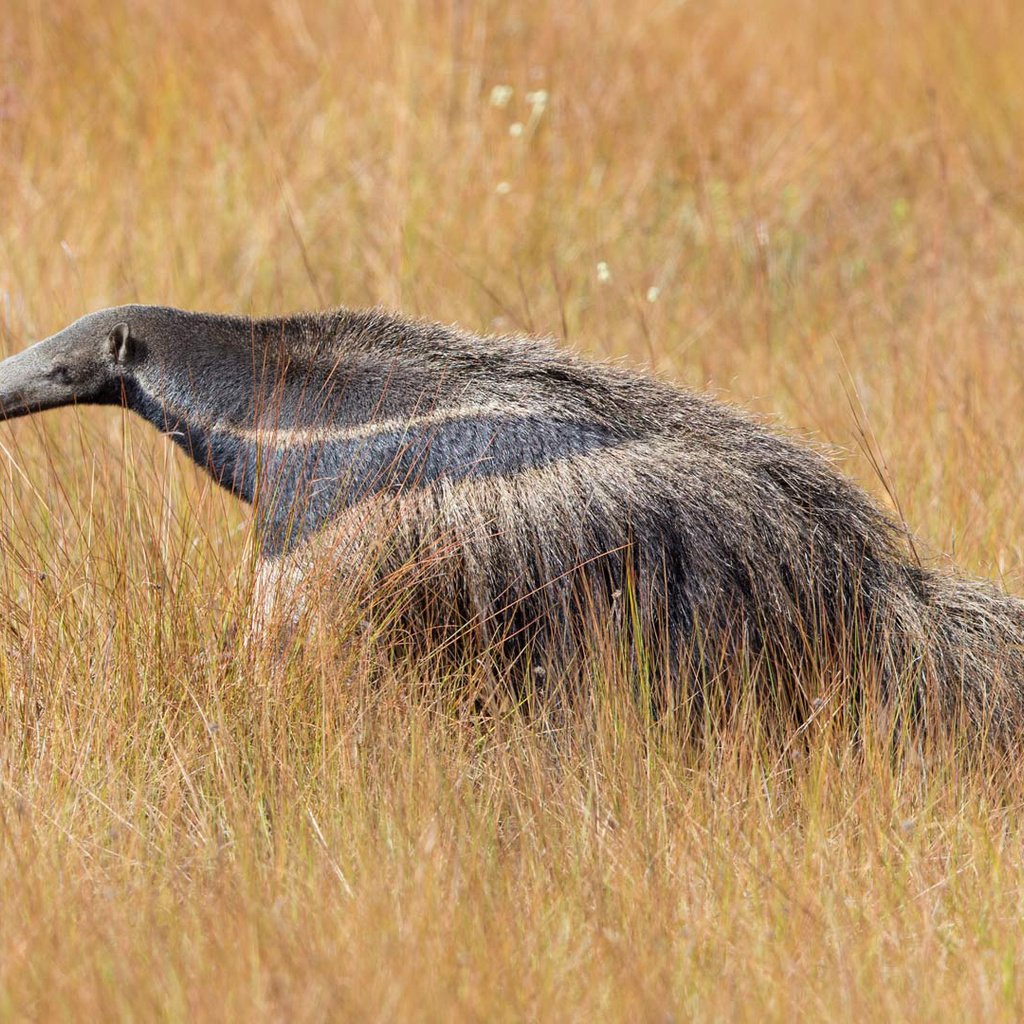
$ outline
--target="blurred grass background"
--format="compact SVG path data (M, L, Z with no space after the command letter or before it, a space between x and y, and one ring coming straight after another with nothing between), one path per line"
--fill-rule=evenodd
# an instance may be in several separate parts
M1020 589L1024 220L1024 7L1009 0L582 2L512 5L468 1L176 3L8 0L0 21L0 332L13 351L95 308L129 301L261 314L329 305L384 305L475 329L550 333L596 358L628 358L685 385L710 389L841 453L841 466L902 513L930 553ZM927 758L902 765L825 734L807 756L779 760L748 732L695 752L649 734L612 701L554 744L541 727L517 720L466 721L414 684L320 638L283 674L242 651L232 631L246 604L245 514L145 427L110 411L80 410L4 426L0 704L0 1015L41 1019L717 1019L1022 1017L1020 778Z

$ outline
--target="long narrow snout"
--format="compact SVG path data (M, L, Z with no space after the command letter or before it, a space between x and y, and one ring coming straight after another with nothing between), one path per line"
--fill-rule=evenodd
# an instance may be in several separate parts
M0 420L12 419L29 414L80 403L91 403L107 400L106 392L110 384L109 373L100 358L100 346L90 338L83 337L77 332L66 330L0 361Z
M0 361L0 419L9 419L73 403L75 398L73 389L60 370L60 364L52 350L53 339L49 339Z

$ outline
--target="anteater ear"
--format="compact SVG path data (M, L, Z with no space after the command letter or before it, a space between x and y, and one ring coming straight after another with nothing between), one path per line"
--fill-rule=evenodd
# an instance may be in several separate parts
M121 363L130 359L134 351L134 341L131 335L128 323L122 322L114 326L108 335L107 344L108 351L115 361Z

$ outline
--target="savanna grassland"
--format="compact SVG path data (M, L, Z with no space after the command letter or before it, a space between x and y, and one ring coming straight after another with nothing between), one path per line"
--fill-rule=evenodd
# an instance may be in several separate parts
M135 301L260 314L331 305L382 305L482 330L550 333L592 356L633 360L687 386L709 389L819 443L914 530L921 556L1024 588L1024 5L1007 0L753 0L374 3L6 0L0 12L0 332L11 352L97 307ZM610 679L591 703L557 723L512 713L469 714L446 685L383 665L346 630L307 637L285 663L242 641L252 587L245 512L145 425L111 410L76 409L0 427L0 1019L323 1020L1020 1019L1024 1014L1024 768L946 747L893 752L834 722L783 748L762 738L756 713L693 744L644 719Z

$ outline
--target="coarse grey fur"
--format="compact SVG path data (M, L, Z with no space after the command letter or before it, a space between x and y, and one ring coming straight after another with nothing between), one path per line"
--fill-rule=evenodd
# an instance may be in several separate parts
M378 597L392 580L403 634L411 647L434 647L474 638L513 661L565 666L604 625L626 639L633 665L671 683L676 693L699 700L724 666L742 657L759 661L785 700L807 703L812 675L854 689L871 675L890 699L901 686L911 701L1016 733L1024 694L1024 603L983 582L923 568L908 553L907 538L884 511L819 455L711 399L615 366L589 362L546 342L518 337L483 337L382 312L336 311L268 319L200 314L153 306L125 306L94 313L0 364L0 410L4 419L74 403L123 404L153 423L226 487L254 506L257 543L278 584L292 580L333 543L335 574L368 580Z

